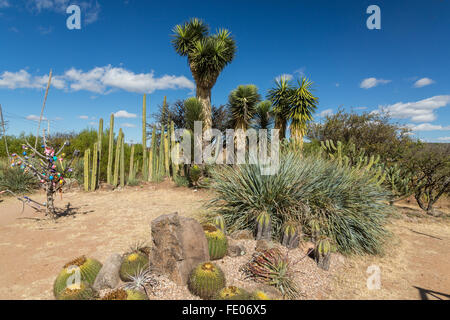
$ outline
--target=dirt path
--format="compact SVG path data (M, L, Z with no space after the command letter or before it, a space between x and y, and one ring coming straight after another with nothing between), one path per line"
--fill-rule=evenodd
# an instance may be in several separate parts
M74 192L65 194L63 200L55 202L59 208L71 203L73 207L72 214L60 219L56 223L42 219L44 215L36 215L29 207L21 214L22 205L16 199L8 198L0 204L0 254L1 258L0 269L0 299L52 299L52 286L55 276L66 262L78 256L85 254L103 261L112 253L124 253L134 241L150 240L150 222L159 215L176 212L182 215L190 215L198 213L202 204L202 200L206 197L204 192L175 187L166 183L155 186L149 185L142 188L136 187L114 192L99 191L94 193ZM43 195L36 198L43 201Z

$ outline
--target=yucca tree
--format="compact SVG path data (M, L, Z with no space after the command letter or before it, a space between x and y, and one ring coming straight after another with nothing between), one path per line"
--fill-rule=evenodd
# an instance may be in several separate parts
M218 77L222 71L234 58L236 50L236 45L230 33L227 29L220 29L214 34L209 34L209 26L196 17L183 24L175 26L173 30L173 36L172 43L176 51L179 55L187 57L189 66L196 84L196 96L202 104L205 124L205 129L210 129L212 124L211 113L211 91L216 82Z
M257 104L255 112L253 119L253 127L256 129L269 129L273 124L273 113L272 104L268 99Z
M313 114L317 108L318 98L311 93L313 82L304 77L303 77L298 80L298 86L292 89L291 94L291 106L289 110L288 118L291 120L290 129L291 136L294 143L302 149L303 147L303 137L305 136L307 123L313 119Z
M228 99L228 103L230 108L234 125L234 129L241 129L245 131L249 128L251 120L256 112L256 107L262 98L258 92L258 88L254 85L241 85L231 92Z
M286 131L292 94L293 88L289 80L285 77L281 77L275 80L275 87L269 90L267 98L270 100L273 106L273 111L275 118L275 129L279 129L280 131L279 135L280 139L284 139L286 136Z
M194 125L195 121L203 121L204 119L203 106L201 102L197 98L193 97L186 99L184 103L185 112L184 110L185 115L185 119L186 129L187 129L193 132L194 130Z

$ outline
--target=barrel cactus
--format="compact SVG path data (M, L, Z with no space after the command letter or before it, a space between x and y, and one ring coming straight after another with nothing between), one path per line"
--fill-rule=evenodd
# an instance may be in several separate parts
M86 258L86 256L82 256L71 261L64 265L63 270L59 274L55 280L53 289L55 298L58 298L61 292L65 290L68 286L72 284L79 285L76 281L85 281L89 285L93 285L96 277L102 266L102 265L98 260L91 258Z
M226 237L224 233L218 228L211 224L207 224L203 226L203 227L208 243L209 252L211 260L215 260L223 258L226 255L228 247L228 242Z
M282 232L282 245L290 249L296 248L299 246L300 238L300 234L298 225L293 222L289 222L284 225Z
M250 300L251 296L246 290L233 286L229 286L224 288L217 293L217 300Z
M188 280L188 288L191 293L203 299L209 299L214 298L221 289L225 287L226 283L225 276L223 272L218 266L211 262L206 262L198 265L191 273Z
M260 290L256 290L251 294L251 298L254 300L271 300L271 298L264 292Z
M95 290L86 282L84 281L79 284L72 284L68 286L63 290L60 293L57 297L58 300L90 300L95 298L96 294Z
M331 251L332 253L332 246L331 241L327 238L323 238L319 239L317 243L315 248L314 255L316 261L319 267L325 270L329 270Z
M213 220L213 225L219 229L225 234L226 234L226 226L225 221L222 215L217 215Z
M257 216L256 221L256 240L271 240L271 232L272 227L271 218L269 213L265 211L263 211Z
M148 298L146 294L140 291L136 290L128 290L119 288L119 289L114 290L105 295L101 300L148 300Z
M134 275L140 270L147 268L149 263L148 256L140 251L136 252L132 252L124 256L123 261L120 268L120 277L122 281L126 282L132 280L132 276Z

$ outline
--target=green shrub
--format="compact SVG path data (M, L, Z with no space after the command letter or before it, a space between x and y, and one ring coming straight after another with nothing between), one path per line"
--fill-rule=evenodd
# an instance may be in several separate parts
M247 164L234 168L227 166L218 167L213 173L214 181L212 187L217 196L208 205L223 216L230 232L241 229L255 229L255 217L262 211L270 212L272 220L272 235L281 241L282 227L286 222L296 222L306 227L310 225L309 220L314 219L320 221L320 233L330 238L336 244L339 251L343 253L368 253L375 254L380 252L384 241L389 233L384 226L388 214L391 210L388 204L388 192L372 181L373 177L360 170L356 170L316 157L302 157L292 152L280 155L280 164L278 173L274 175L261 175L259 166ZM306 228L303 232L311 234L311 230Z
M34 176L29 173L25 173L24 171L19 168L8 168L3 170L1 174L0 185L0 190L4 190L7 189L13 192L20 194L24 194L31 193L33 190L38 188L38 182Z

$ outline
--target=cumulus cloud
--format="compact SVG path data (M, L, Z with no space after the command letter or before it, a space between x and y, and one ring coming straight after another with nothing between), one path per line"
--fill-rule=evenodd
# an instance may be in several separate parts
M429 78L425 77L418 80L414 83L414 87L416 88L420 88L426 86L427 86L434 83L435 81Z
M40 116L34 115L28 115L26 118L27 120L38 121L40 120ZM42 117L42 120L48 120L44 117Z
M114 117L119 118L136 118L137 116L136 114L130 113L125 110L121 110L119 111L115 113L114 112Z
M393 118L405 119L409 119L414 122L430 122L436 120L436 115L434 112L436 109L447 106L450 102L450 95L442 95L429 98L415 102L406 102L408 103L399 102L391 105L383 106L379 106L379 109L373 112L386 112L390 114Z
M10 7L10 4L8 0L0 0L0 8L5 8Z
M122 126L125 127L130 128L134 128L137 126L135 124L129 123L123 123Z
M73 68L70 69L61 75L56 75L52 77L52 86L58 89L64 89L72 91L87 91L99 94L106 94L114 90L121 90L138 93L151 93L156 90L173 89L188 89L192 90L196 87L192 81L183 76L168 75L164 75L158 78L154 76L154 72L137 74L133 72L120 67L116 68L109 65L104 67L96 67L86 72ZM43 88L47 85L48 79L48 75L40 76L33 76L23 69L17 72L6 71L0 75L0 88L16 89L19 88L32 88L36 89Z
M386 84L391 82L391 80L379 79L377 79L373 77L369 78L367 78L363 80L360 84L360 88L367 89L375 87L381 84Z
M80 115L78 118L80 119L87 120L89 119L89 116L84 115Z
M418 125L408 124L407 127L408 127L413 131L443 131L450 130L450 126L434 125L430 123L423 123Z
M450 136L446 136L448 137L441 137L437 138L437 140L446 142L450 142Z
M333 114L333 110L331 109L328 109L324 110L317 115L320 117L325 117Z

